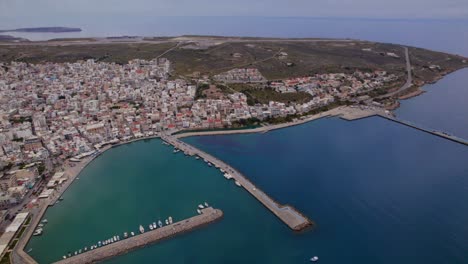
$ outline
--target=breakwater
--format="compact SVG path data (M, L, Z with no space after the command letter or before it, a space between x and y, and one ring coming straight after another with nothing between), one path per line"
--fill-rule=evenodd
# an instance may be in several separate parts
M290 228L296 231L301 231L313 225L314 223L291 206L287 205L282 205L276 202L261 190L259 189L241 173L222 161L192 146L181 141L174 137L167 135L162 135L161 138L178 149L183 151L188 155L196 155L202 158L207 162L222 170L235 180L239 187L242 187L246 190L274 214Z
M201 210L201 214L166 226L142 233L142 234L131 237L84 253L61 260L55 263L59 264L90 263L94 263L120 255L127 253L135 249L167 239L176 235L190 231L221 219L224 213L220 210L209 207Z

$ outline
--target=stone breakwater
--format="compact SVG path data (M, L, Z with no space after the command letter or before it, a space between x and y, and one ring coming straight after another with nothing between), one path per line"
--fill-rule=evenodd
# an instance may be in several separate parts
M224 213L220 210L209 207L202 210L202 213L193 217L159 228L110 244L72 257L61 260L54 263L61 264L73 264L94 263L120 255L125 254L131 251L160 241L190 231L221 219Z

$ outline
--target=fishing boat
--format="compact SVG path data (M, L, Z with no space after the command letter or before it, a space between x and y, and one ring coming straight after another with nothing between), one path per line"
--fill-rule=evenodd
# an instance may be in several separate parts
M204 206L201 204L199 204L198 207L200 209L204 209Z
M312 262L316 262L320 259L316 256L313 257L309 260Z
M140 233L144 233L145 231L142 225L140 225L139 229Z
M240 182L236 181L235 180L235 184L240 187L242 186Z

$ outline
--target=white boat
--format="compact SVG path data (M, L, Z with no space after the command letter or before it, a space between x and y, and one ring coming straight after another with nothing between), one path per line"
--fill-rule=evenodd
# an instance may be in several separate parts
M124 232L124 238L127 238L128 237L128 233L126 232Z
M98 243L99 248L102 244L102 242L100 240Z
M316 262L320 259L316 256L313 257L309 260L312 262Z
M154 228L152 224L150 224L149 227L150 230L153 230Z
M230 174L226 173L225 172L224 177L227 179L231 179L232 177Z
M209 207L208 203L206 202L204 202L205 207Z
M170 224L169 223L168 219L165 220L166 225Z
M200 209L204 209L204 206L201 204L199 204L198 207Z
M131 236L134 236L136 234L133 232L131 232Z
M32 250L32 248L29 248L27 251L27 253L31 252Z
M153 224L152 224L154 229L158 228L157 227L157 225L154 221Z
M235 184L240 187L242 186L240 182L236 181L235 180Z
M207 163L209 167L212 167L212 164L209 162Z
M161 227L163 226L163 222L162 224L161 220L158 221L158 226Z
M139 229L140 233L144 233L145 231L142 225L140 225Z
M85 246L84 251L87 251L89 249L86 247Z
M48 221L49 220L45 219L40 222L44 223L48 223Z
M203 214L202 213L200 209L197 209L197 213L199 214Z
M41 235L43 231L42 228L39 228L35 230L33 234L35 236Z
M169 218L169 223L172 224L173 222L173 220L171 216L169 216L168 220Z
M39 224L38 227L43 227L45 225L43 224Z
M82 249L79 249L78 253L81 254L82 253Z
M194 158L198 160L200 158L197 156Z
M65 255L61 258L66 259L67 257Z

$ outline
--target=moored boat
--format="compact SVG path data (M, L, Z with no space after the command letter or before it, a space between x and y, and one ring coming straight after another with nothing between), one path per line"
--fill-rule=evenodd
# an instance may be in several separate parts
M320 259L316 256L313 257L309 260L312 262L316 262Z
M145 231L142 225L140 225L139 229L140 233L144 233Z
M242 186L241 183L236 180L235 183L237 186L241 187Z
M204 209L204 206L201 204L199 204L198 207L200 209Z
M200 209L197 209L197 213L199 214L203 214L202 213Z

